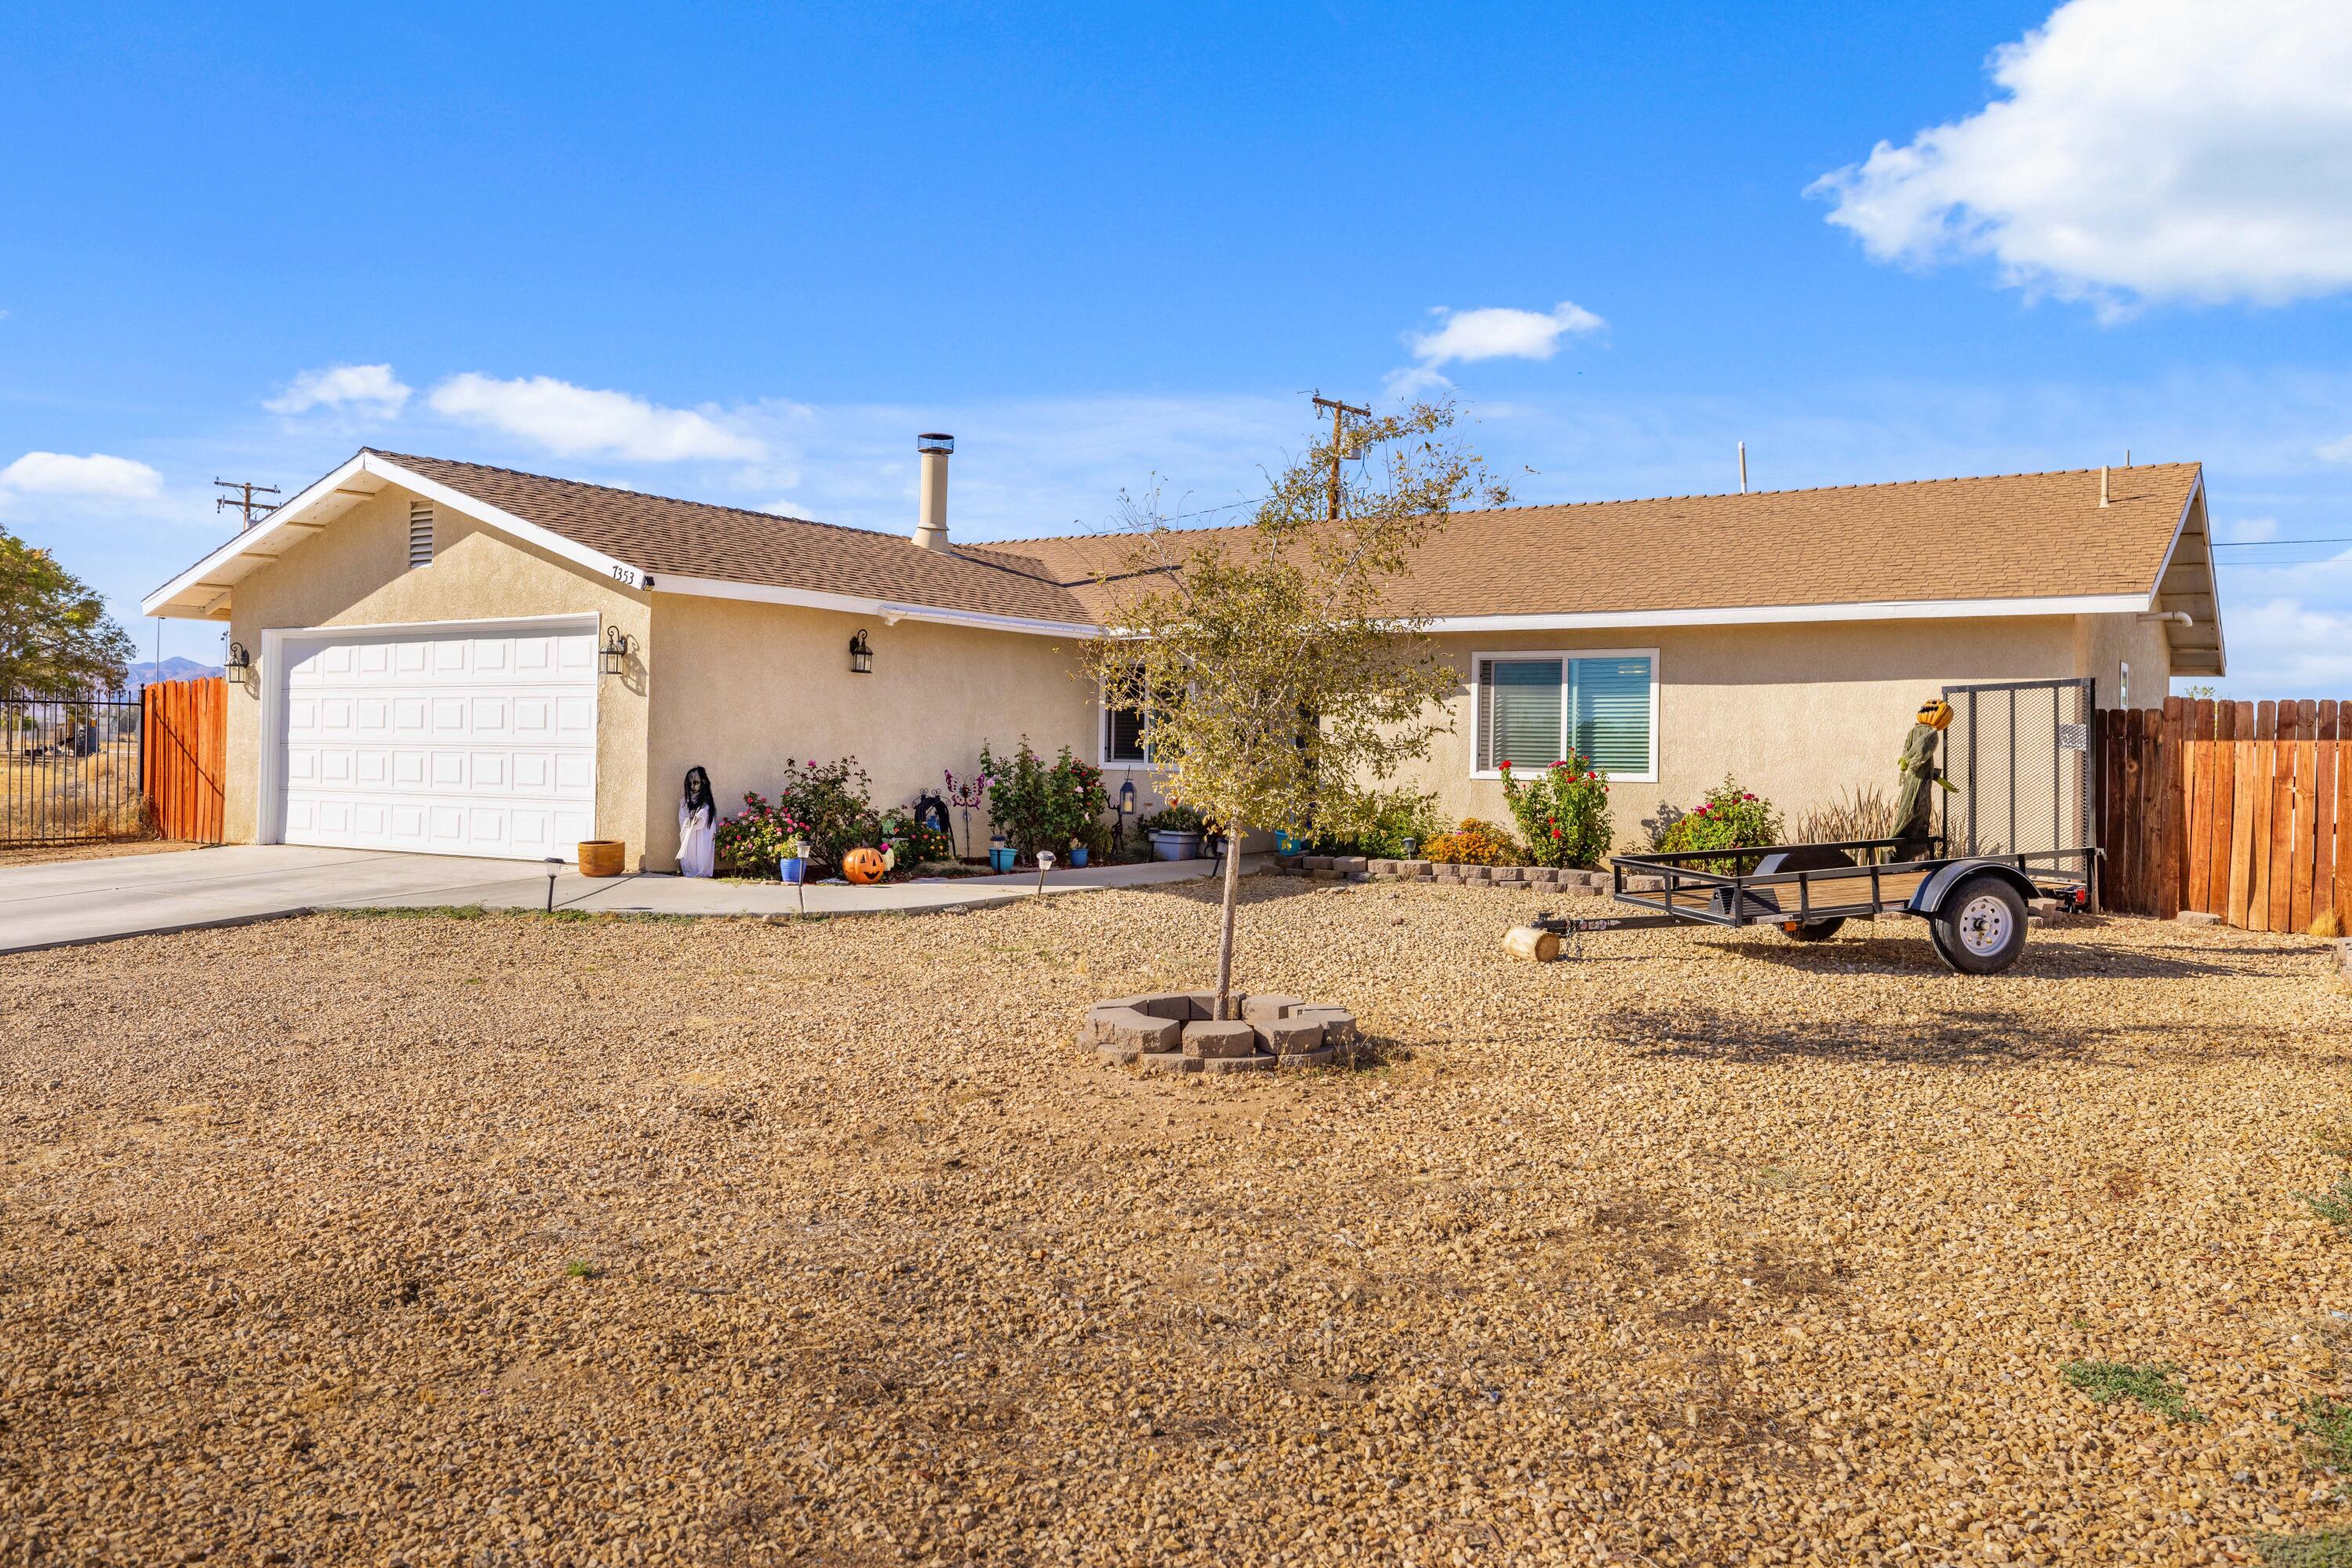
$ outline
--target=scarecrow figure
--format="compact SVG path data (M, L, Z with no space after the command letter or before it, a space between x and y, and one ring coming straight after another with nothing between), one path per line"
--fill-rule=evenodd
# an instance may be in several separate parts
M1934 797L1931 784L1950 792L1952 786L1940 777L1937 758L1941 735L1953 720L1951 704L1940 697L1922 704L1906 742L1898 766L1903 777L1896 809L1895 861L1924 858L1932 848Z

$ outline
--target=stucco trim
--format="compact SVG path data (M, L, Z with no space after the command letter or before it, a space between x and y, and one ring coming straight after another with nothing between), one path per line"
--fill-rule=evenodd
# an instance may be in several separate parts
M1556 659L1563 661L1562 706L1562 738L1565 745L1570 729L1566 710L1566 660L1643 658L1649 661L1649 763L1646 771L1638 773L1611 773L1603 775L1612 782L1654 784L1659 781L1662 741L1660 733L1661 652L1657 647L1645 647L1549 649L1504 649L1475 651L1470 655L1468 679L1471 729L1471 779L1490 782L1499 781L1506 775L1498 769L1480 769L1477 765L1479 728L1481 721L1478 672L1482 662L1492 659L1520 661Z
M254 842L264 844L281 843L284 832L284 728L286 721L287 688L283 673L287 645L292 643L451 631L459 628L493 634L516 631L571 629L601 630L602 617L597 612L583 612L533 616L388 623L362 623L305 627L262 629L259 670L262 710L257 730ZM594 787L600 795L604 783L600 762ZM602 721L602 679L598 683L599 724Z
M825 610L880 618L886 625L908 620L1031 635L1091 639L1104 635L1102 628L1087 624L1061 622L926 606L850 595L664 574L654 584L655 591Z

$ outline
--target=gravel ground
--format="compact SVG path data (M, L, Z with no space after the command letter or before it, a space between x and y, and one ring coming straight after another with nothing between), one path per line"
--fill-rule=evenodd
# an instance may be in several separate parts
M83 841L51 845L0 847L0 868L38 864L177 852L203 847L190 842L149 839Z
M2352 1512L2291 1422L2309 1397L2346 1394L2352 1245L2298 1203L2352 1162L2352 1003L2309 942L2118 920L2048 930L2008 976L1949 976L1906 926L1801 947L1769 932L1604 936L1576 964L1514 964L1496 942L1531 895L1256 880L1242 921L1246 980L1354 1006L1385 1054L1379 1067L1286 1079L1147 1079L1097 1065L1073 1038L1086 1001L1202 980L1214 913L1201 889L1090 894L964 915L802 923L324 917L0 960L0 1563L2252 1563L2256 1536L2342 1525ZM2079 1359L2173 1363L2195 1422L2076 1392L2061 1368Z

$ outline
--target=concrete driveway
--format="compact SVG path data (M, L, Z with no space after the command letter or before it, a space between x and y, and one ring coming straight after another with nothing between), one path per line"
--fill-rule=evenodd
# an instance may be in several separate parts
M330 908L481 905L492 909L541 909L549 898L548 876L533 862L275 846L237 846L0 868L0 953L241 923ZM1008 902L1040 891L1036 873L864 888L736 883L656 875L587 879L567 866L556 878L554 906L594 911L716 915L916 913ZM1055 894L1106 886L1141 886L1195 879L1209 874L1213 862L1198 861L1052 872L1041 890Z

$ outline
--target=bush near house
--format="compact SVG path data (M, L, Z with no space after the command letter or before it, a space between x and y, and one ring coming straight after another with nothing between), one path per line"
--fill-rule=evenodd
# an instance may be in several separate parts
M878 842L878 824L871 803L868 775L852 757L824 763L787 760L785 775L775 803L775 810L802 824L811 859L825 869L837 869L849 850Z
M1095 851L1108 851L1110 833L1103 816L1110 805L1100 769L1075 759L1066 745L1050 764L1042 760L1024 737L1013 755L999 758L984 743L980 756L981 771L992 778L988 793L990 820L1023 857L1032 858L1042 849L1063 855L1074 840Z
M1768 800L1744 789L1728 774L1721 784L1708 791L1703 804L1675 820L1666 833L1664 849L1670 853L1766 847L1781 841L1782 825L1780 815ZM1726 857L1696 863L1703 868L1723 874L1739 874L1751 868L1756 857Z
M1500 764L1505 797L1519 826L1534 865L1559 868L1597 866L1612 846L1608 784L1582 755L1571 750L1568 757L1521 781L1507 760Z
M1474 818L1465 818L1452 831L1436 837L1424 847L1422 857L1434 862L1493 866L1522 864L1524 858L1505 829L1496 825Z
M1444 836L1447 829L1436 808L1436 795L1402 788L1391 791L1352 792L1323 805L1313 829L1306 837L1307 851L1320 855L1357 855L1378 858L1404 858L1420 854L1423 847Z
M756 792L747 792L743 797L744 809L719 821L714 833L714 858L719 869L737 875L774 877L791 842L805 842L805 826Z

